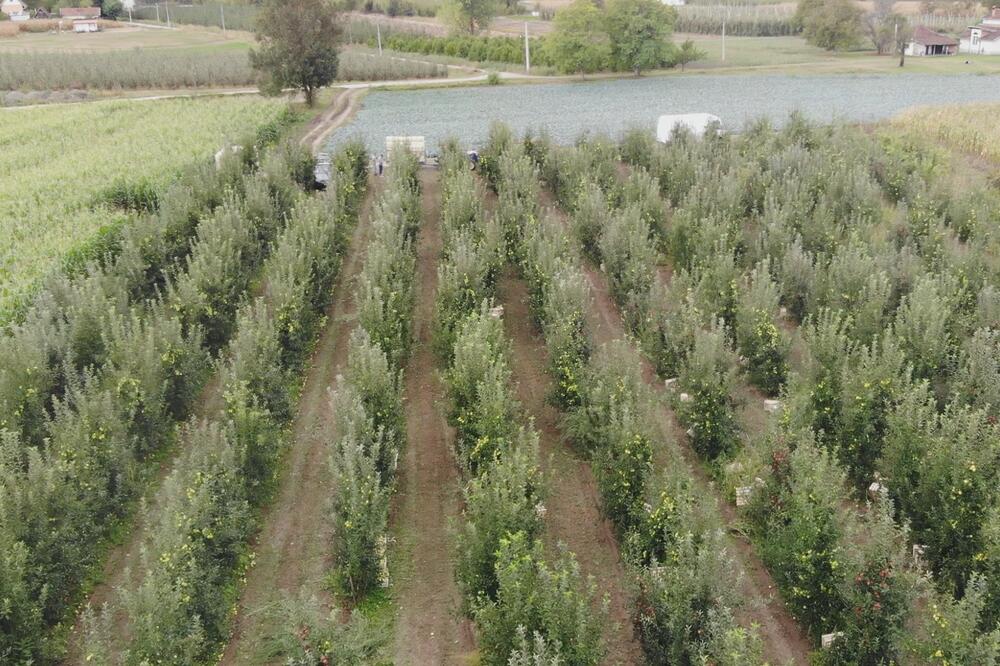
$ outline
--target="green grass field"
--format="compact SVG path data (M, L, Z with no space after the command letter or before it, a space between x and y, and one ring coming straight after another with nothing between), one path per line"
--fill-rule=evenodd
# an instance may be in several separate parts
M1000 73L1000 56L965 56L907 58L904 67L900 69L898 56L879 56L869 51L856 51L844 53L829 52L810 45L801 37L735 37L726 39L726 60L722 60L722 39L717 36L677 34L674 40L678 42L689 39L708 54L708 59L689 65L689 72L711 70L716 74L728 70L736 73L751 69L762 69L787 73L817 74L826 73L890 73L894 72L944 74L954 73L993 74Z

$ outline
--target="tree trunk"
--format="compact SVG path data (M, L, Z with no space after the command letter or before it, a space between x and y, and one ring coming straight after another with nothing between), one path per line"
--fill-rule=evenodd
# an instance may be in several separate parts
M304 86L305 101L307 106L311 108L315 105L315 91L313 87L309 86Z

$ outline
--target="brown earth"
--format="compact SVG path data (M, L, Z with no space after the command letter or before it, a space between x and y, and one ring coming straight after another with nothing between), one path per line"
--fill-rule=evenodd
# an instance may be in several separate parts
M634 637L629 611L624 572L616 539L611 524L601 513L598 489L590 466L564 443L558 411L545 399L551 389L551 381L545 370L548 364L548 356L543 340L533 326L528 307L528 295L525 283L508 272L499 282L498 295L505 309L504 321L506 332L513 344L513 376L517 386L517 397L528 415L532 417L540 438L540 455L548 491L545 519L545 536L549 548L561 542L575 555L583 573L594 577L599 595L609 600L609 622L605 624L604 636L609 664L643 664L642 652Z
M757 624L764 646L764 658L771 664L807 664L811 644L778 595L775 583L749 541L738 532L739 519L735 507L724 500L702 463L688 444L687 436L667 402L666 388L645 356L630 341L629 348L633 350L642 366L644 377L659 400L660 406L656 413L662 441L675 443L697 483L704 490L703 497L715 504L726 528L730 531L729 541L738 565L743 572L741 595L746 602L737 616L744 625ZM628 339L620 314L609 293L606 277L595 267L585 263L581 266L590 284L593 297L590 319L595 342L601 344L617 339ZM550 192L542 191L542 202L558 218L568 225L565 214L556 208Z
M460 594L455 581L449 521L458 518L461 508L460 476L452 453L451 432L443 416L444 390L436 370L436 359L431 347L431 334L437 279L437 263L442 247L439 222L441 196L438 173L424 168L420 173L423 222L417 248L417 288L414 321L415 345L405 376L405 386L408 445L400 466L400 480L391 520L402 565L394 583L394 594L399 610L395 626L394 664L463 664L475 660L475 643L471 622L461 616Z
M232 637L219 663L226 665L257 664L261 640L268 635L266 608L284 596L294 596L303 589L320 597L330 597L325 591L324 578L332 566L331 544L332 538L328 508L334 489L328 465L329 446L333 432L334 415L329 405L329 395L347 361L350 335L356 324L355 280L363 265L370 226L370 215L381 181L372 178L366 198L326 314L326 324L311 359L291 429L290 448L285 454L285 463L276 496L263 518L262 528L253 545L255 564L246 573L246 582L237 610Z

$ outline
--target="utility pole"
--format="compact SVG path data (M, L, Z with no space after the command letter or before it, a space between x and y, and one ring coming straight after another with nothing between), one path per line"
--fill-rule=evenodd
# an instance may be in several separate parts
M225 35L226 29L224 13L224 7L225 5L220 3L220 10L221 24L222 30Z
M900 57L899 67L902 68L905 64L906 46L905 41L901 40L899 36L900 26L898 20L895 25L894 33L895 35L895 46L899 49Z
M169 28L171 27L171 22L169 12L169 4L167 1L164 5L166 14L166 20L168 29Z
M530 73L530 66L531 68L530 59L529 36L528 33L528 24L526 21L524 24L524 45L525 55L526 73Z
M160 17L159 4L158 2L155 6L156 8L156 20L158 24L160 21Z
M380 25L381 24L377 23L377 36L379 55L383 55L382 41L381 36Z

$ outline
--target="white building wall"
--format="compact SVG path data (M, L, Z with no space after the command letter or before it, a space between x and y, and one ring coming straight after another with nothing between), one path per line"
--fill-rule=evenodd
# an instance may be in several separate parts
M1000 55L1000 40L986 41L980 40L974 48L971 39L963 38L960 45L960 53L964 54L983 55Z

